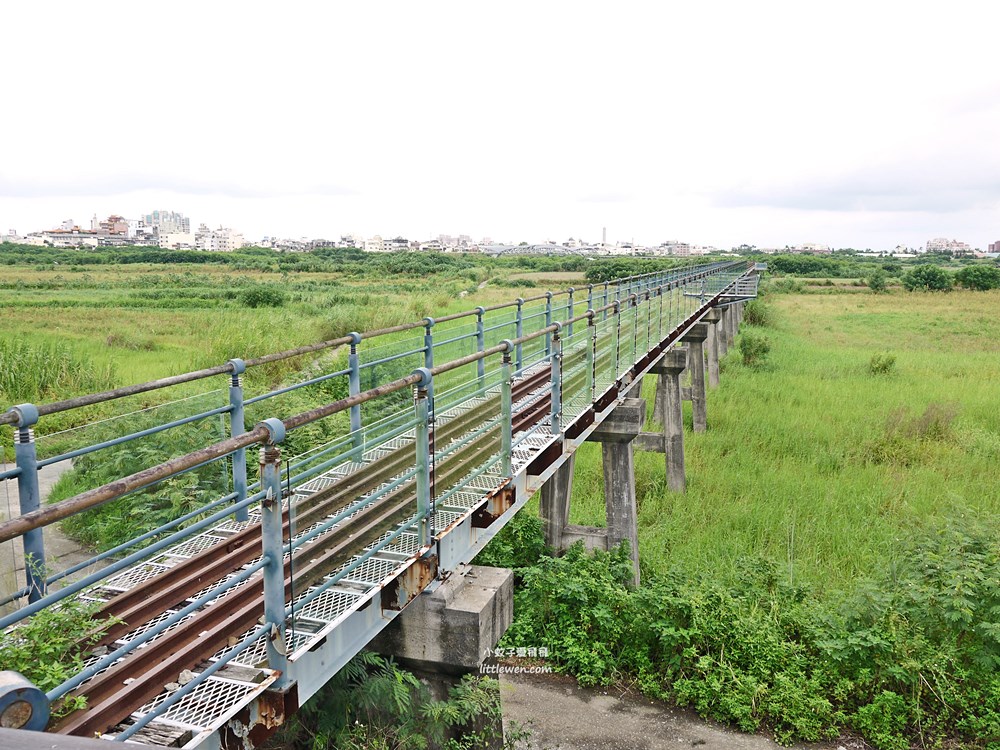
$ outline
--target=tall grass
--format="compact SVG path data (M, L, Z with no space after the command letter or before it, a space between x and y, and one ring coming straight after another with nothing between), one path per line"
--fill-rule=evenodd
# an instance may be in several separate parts
M741 365L737 351L726 357L720 388L708 393L709 432L685 434L688 489L682 496L665 490L663 455L636 452L641 559L650 569L663 572L678 564L715 572L733 571L742 556L750 554L781 561L786 580L810 582L823 591L850 588L855 578L894 564L904 539L965 515L995 524L1000 516L1000 474L996 470L1000 440L1000 418L995 385L1000 377L1000 320L990 314L1000 294L955 293L946 304L921 298L886 295L857 297L786 295L772 297L774 313L768 369L757 370ZM572 511L574 523L604 524L604 503L599 448L586 444L578 455ZM872 354L891 349L897 354L892 378L873 378L868 370ZM643 393L652 404L651 377Z
M114 387L115 371L112 365L98 366L87 360L65 343L35 343L28 340L0 340L0 400L11 403L36 402Z

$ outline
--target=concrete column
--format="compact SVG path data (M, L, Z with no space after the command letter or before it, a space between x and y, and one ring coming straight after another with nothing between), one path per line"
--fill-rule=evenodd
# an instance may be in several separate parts
M563 538L565 529L569 522L569 515L575 454L572 454L543 485L541 489L539 511L544 527L546 544L557 553L569 545Z
M726 355L729 347L728 330L728 307L721 307L717 309L721 318L717 324L718 344L720 359Z
M612 413L587 439L602 443L602 452L607 523L607 545L609 549L625 541L631 547L633 564L634 586L639 584L638 536L634 465L633 442L640 432L645 421L645 401L641 399L626 399Z
M663 400L665 397L665 384L664 380L660 375L656 379L656 384L654 398L653 421L660 424L663 411Z
M662 435L641 435L640 440L640 447L665 452L665 458L668 488L673 491L684 492L686 483L684 461L682 403L680 385L680 375L686 364L685 352L675 349L668 350L655 366L651 370L663 379L664 396L662 410L659 416L664 431Z
M719 325L721 318L720 310L713 308L702 319L708 326L708 337L705 344L707 355L708 385L712 388L718 387L720 381L719 376Z
M708 336L709 325L705 323L697 323L685 334L682 340L688 343L689 350L688 365L691 375L691 395L694 432L705 432L707 428L707 416L705 378L705 367L703 345Z

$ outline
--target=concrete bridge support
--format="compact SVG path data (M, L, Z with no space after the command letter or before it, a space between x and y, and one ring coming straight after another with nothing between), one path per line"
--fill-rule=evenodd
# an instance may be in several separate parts
M691 376L690 399L692 403L693 427L693 432L705 432L707 428L707 416L704 351L704 343L708 336L709 324L699 323L691 327L681 340L688 344L688 352L687 365Z
M587 439L601 443L606 507L606 528L568 524L572 481L573 458L569 459L541 488L540 511L546 533L546 543L556 551L563 551L577 541L582 541L588 549L608 549L626 541L631 548L635 585L639 582L637 515L633 442L641 432L645 419L645 400L628 398L616 408Z
M719 308L712 308L701 320L707 325L708 335L705 345L707 356L708 387L713 388L718 387L720 381L719 360L719 324L721 320L721 314Z
M717 308L719 315L719 320L717 324L717 335L720 360L727 354L729 346L729 318L728 307Z
M569 515L575 455L571 455L559 469L543 484L540 494L540 516L543 522L546 544L554 550L559 551L566 549L576 540L575 536L571 541L564 541L564 536L569 524Z
M610 549L624 541L630 546L633 565L634 585L639 583L638 531L633 442L642 430L645 419L645 401L641 399L626 399L587 439L601 443L607 528L607 545Z
M663 433L641 433L636 443L639 448L646 450L665 453L665 458L668 489L682 493L685 489L686 483L683 444L683 419L680 377L687 365L687 350L674 348L667 351L660 360L651 368L651 372L658 375L662 385L664 397L661 406L662 410L657 417L663 428Z
M462 565L432 591L423 592L371 642L370 649L394 657L407 666L428 672L456 675L478 670L489 650L493 649L513 620L513 572L508 569L469 565Z
M513 620L513 572L508 569L469 565L462 565L432 591L424 591L370 643L367 648L394 658L423 682L436 700L446 699L451 688L459 683L462 675L479 671ZM498 750L502 747L503 726L498 722L494 725L477 723L476 730L489 729L494 738L488 748ZM455 727L445 736L458 738L463 727Z

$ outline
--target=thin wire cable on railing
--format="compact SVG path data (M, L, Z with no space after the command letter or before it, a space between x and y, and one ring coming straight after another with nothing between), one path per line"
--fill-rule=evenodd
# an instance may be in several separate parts
M137 415L184 402L214 394L223 394L225 389L215 389L204 392L153 405L132 411L89 422L83 425L45 434L37 437L39 441L52 438L67 433L72 432Z

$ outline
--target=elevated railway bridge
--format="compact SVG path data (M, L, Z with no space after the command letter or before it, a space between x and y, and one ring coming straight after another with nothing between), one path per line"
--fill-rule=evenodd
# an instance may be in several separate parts
M591 547L628 541L637 556L632 445L663 452L671 489L684 491L681 399L693 403L695 429L704 428L705 387L718 383L718 357L732 341L745 301L756 296L760 266L736 260L647 274L386 328L122 388L42 405L20 404L0 415L0 423L13 427L15 463L0 478L16 481L21 513L0 524L0 542L19 543L26 559L23 586L6 596L0 625L11 638L37 613L79 601L92 606L95 620L115 619L86 653L83 669L44 693L17 673L0 673L0 723L2 727L157 746L248 748L260 742L395 620L453 579L540 488L547 538L558 549L581 537ZM189 473L211 478L177 517L84 563L56 572L46 563L45 526L123 498L129 504ZM99 461L111 451L134 451L151 437L162 438L222 422L227 433L192 450L55 503L40 505L38 471L64 461ZM587 439L603 441L609 524L600 530L567 524L573 453ZM245 392L247 370L311 354L338 369L311 368L306 380L252 395ZM80 430L80 444L39 452L34 429L60 414L64 423L100 403L102 429ZM155 398L155 392L223 380L225 387L143 411L139 430L135 416L107 421L107 403ZM633 398L645 374L658 374L657 415L663 433L643 433L644 403ZM321 405L300 413L282 413L282 397L305 388ZM73 696L85 696L87 706L54 720L49 707ZM307 444L319 424L327 425L318 445ZM679 373L691 373L691 386L680 387Z

